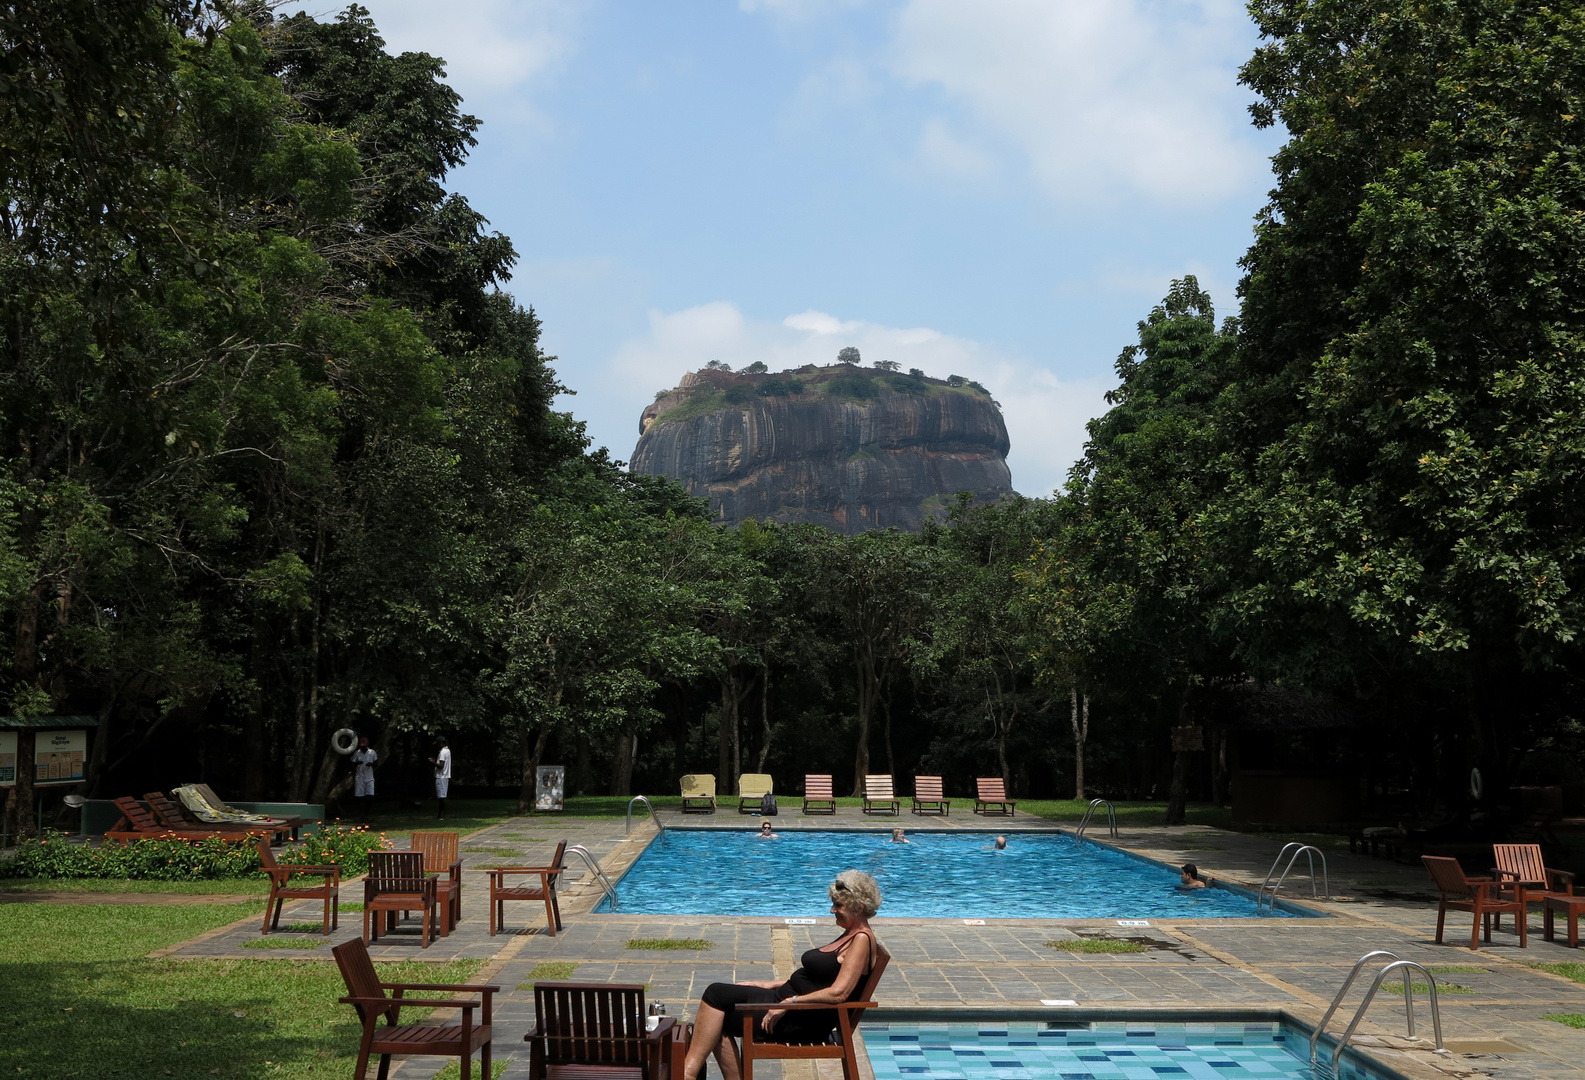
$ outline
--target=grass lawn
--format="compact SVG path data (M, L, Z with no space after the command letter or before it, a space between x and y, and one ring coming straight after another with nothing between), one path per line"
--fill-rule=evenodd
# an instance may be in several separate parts
M330 957L299 960L150 960L145 954L262 910L258 903L232 905L151 906L16 904L0 906L0 1022L0 1076L176 1078L233 1080L343 1080L350 1074L359 1032L352 1010L335 1002L346 990ZM446 964L415 962L379 965L387 981L466 982L480 966L479 960Z

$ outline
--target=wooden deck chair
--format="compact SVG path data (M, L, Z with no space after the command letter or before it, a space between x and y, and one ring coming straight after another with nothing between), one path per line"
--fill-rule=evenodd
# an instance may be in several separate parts
M828 774L807 774L805 778L802 813L807 815L814 812L836 814L836 803L833 791L833 776ZM813 804L824 804L819 807Z
M472 1080L472 1053L479 1052L482 1078L491 1080L492 995L501 989L492 985L398 983L380 982L363 940L355 938L331 950L349 993L338 1002L353 1005L363 1026L354 1080L365 1080L370 1055L380 1054L379 1079L386 1080L392 1055L459 1057L462 1080ZM455 1026L425 1022L403 1025L398 1022L401 1008L461 1009L461 1022ZM481 995L477 1000L458 1000L442 994L461 992ZM434 991L428 998L405 998L407 990Z
M1494 844L1494 853L1497 873L1505 885L1510 878L1526 886L1526 894L1530 901L1542 900L1546 894L1573 895L1574 873L1545 867L1541 846L1537 844Z
M714 813L716 808L716 777L712 774L689 774L681 777L680 784L682 800L682 812L687 813Z
M172 829L198 831L214 831L226 837L242 838L247 837L261 837L269 839L273 843L281 841L290 830L272 828L266 825L239 823L205 823L188 814L180 804L160 792L149 792L142 797L154 816L163 824Z
M324 907L322 933L327 936L338 927L339 911L339 889L341 870L340 865L282 865L277 862L268 842L258 838L257 843L261 859L261 871L269 875L271 880L271 889L261 934L267 934L273 929L277 929L284 902L289 899L318 899L323 901ZM293 877L320 878L317 884L303 884L294 886L289 883Z
M1487 944L1491 941L1492 918L1501 913L1513 913L1516 917L1521 948L1527 947L1526 893L1523 884L1512 885L1513 899L1500 897L1501 882L1492 878L1468 878L1456 858L1422 855L1422 861L1431 875L1440 895L1435 942L1442 945L1446 911L1471 911L1473 918L1470 945L1471 950L1478 950L1482 927Z
M529 1080L545 1080L550 1076L574 1080L671 1080L672 1042L680 1030L674 1017L662 1017L655 1031L647 1033L644 985L571 983L546 981L534 983L535 1025L523 1039L530 1044Z
M912 809L913 814L937 813L948 816L950 810L950 801L944 796L943 781L940 776L916 776Z
M786 1003L744 1004L736 1006L744 1021L740 1055L742 1080L752 1080L754 1060L775 1059L780 1060L841 1059L844 1080L861 1080L853 1039L865 1010L876 1006L875 991L891 956L879 942L872 938L876 951L875 961L858 1000L841 1003ZM772 1008L792 1010L836 1010L838 1014L837 1043L791 1044L756 1041L755 1032L760 1013Z
M1016 801L1007 798L1003 777L977 778L977 796L975 802L974 812L982 814L995 814L1015 816Z
M740 775L738 783L738 813L752 813L758 811L764 795L773 793L773 780L771 774L755 774L745 773Z
M204 814L197 812L193 806L186 806L187 799L184 795L184 788L195 794L215 812L240 820L248 820L265 825L273 825L290 830L292 841L298 840L300 827L309 820L299 816L282 816L262 815L236 809L218 798L210 786L204 783L184 784L173 790L173 795L184 804L184 809L202 819Z
M867 774L865 778L862 812L866 814L875 813L889 813L893 815L900 813L900 800L894 795L893 776L881 774Z
M454 832L414 831L410 837L410 850L423 852L425 873L436 875L437 902L441 905L442 917L453 930L460 919L461 865L459 850L459 834Z
M370 852L369 871L365 880L363 923L363 940L368 941L378 940L382 914L387 932L394 930L398 918L411 911L421 913L421 947L427 948L436 926L437 890L435 879L424 873L422 852ZM437 925L441 935L449 933L443 919Z
M509 901L539 901L545 905L548 931L552 937L563 928L556 891L558 880L565 868L562 862L568 842L564 839L559 842L550 865L541 867L524 867L494 868L487 871L490 876L490 935L494 936L504 925L504 902ZM515 875L535 875L539 880L537 885L510 886L507 877Z
M225 835L211 826L198 830L172 828L156 820L152 813L133 797L118 797L113 801L123 816L103 835L107 841L113 840L123 845L130 841L148 838L178 838L193 841L199 841Z

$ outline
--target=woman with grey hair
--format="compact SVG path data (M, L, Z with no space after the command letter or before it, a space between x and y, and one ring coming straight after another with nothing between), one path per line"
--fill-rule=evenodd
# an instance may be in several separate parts
M713 983L705 990L695 1017L693 1034L681 1080L703 1080L706 1056L713 1052L724 1080L739 1080L739 1056L731 1034L742 1030L742 1017L735 1008L739 1004L782 1002L820 1003L856 1000L875 959L874 934L868 922L883 901L873 876L854 869L839 873L827 892L832 902L831 912L843 933L830 944L804 952L800 967L787 979L740 983ZM769 1009L758 1024L764 1041L795 1043L823 1043L838 1023L836 1010L799 1010Z

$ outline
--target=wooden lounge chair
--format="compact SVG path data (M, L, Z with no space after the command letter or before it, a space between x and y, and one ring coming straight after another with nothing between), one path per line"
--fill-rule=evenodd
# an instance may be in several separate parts
M273 929L277 929L284 902L288 899L321 899L324 904L323 927L322 933L327 936L338 927L339 889L341 870L339 865L295 866L283 866L276 861L268 841L258 838L257 843L262 863L261 870L271 877L271 889L261 934L267 934ZM312 885L291 885L289 880L295 876L318 877L321 881Z
M564 839L559 842L550 865L541 867L494 868L487 871L490 876L490 933L493 937L504 925L504 902L509 901L540 901L545 905L548 931L553 938L562 927L556 891L558 880L565 868L562 862L568 842ZM539 879L538 885L516 887L507 885L508 875L536 875Z
M530 1044L529 1080L557 1077L566 1080L672 1080L673 1040L680 1030L674 1017L662 1017L654 1032L645 1031L646 1009L643 985L548 982L535 982L535 1025L523 1039Z
M836 803L833 791L833 777L828 774L807 774L805 778L802 813L809 814L818 812L836 814ZM824 804L817 807L813 804Z
M913 814L937 813L948 816L950 810L950 801L944 796L943 783L941 776L916 776L912 810Z
M1015 816L1016 801L1007 798L1003 777L977 778L977 796L975 802L974 812L982 814L995 814Z
M680 781L682 800L682 812L687 813L714 813L716 808L716 777L712 774L689 774L683 776Z
M185 810L204 821L204 814L194 807L185 806L184 789L193 793L214 813L236 819L290 830L292 841L298 840L300 827L309 820L299 816L280 816L262 815L240 810L230 806L220 799L206 783L185 784L172 790L177 800L183 802Z
M743 1016L744 1025L740 1056L742 1080L752 1080L755 1059L841 1059L844 1080L861 1080L854 1045L854 1036L865 1010L876 1006L875 991L890 958L889 953L875 940L876 957L859 1000L842 1003L774 1003L737 1005L737 1009ZM795 1010L838 1010L837 1043L803 1044L786 1044L756 1041L754 1035L760 1013L773 1008Z
M1491 918L1501 913L1512 913L1516 916L1521 948L1527 947L1526 893L1523 884L1512 885L1513 899L1505 899L1499 894L1503 883L1493 878L1468 878L1455 858L1426 855L1421 858L1440 893L1435 943L1442 944L1446 911L1471 911L1473 918L1470 945L1471 950L1477 950L1483 925L1486 943L1491 943Z
M436 876L437 900L440 904L443 918L450 929L454 929L460 919L461 865L459 850L459 834L454 832L414 831L410 837L410 850L423 852L424 858L424 871Z
M770 774L745 774L740 775L738 783L738 813L752 813L758 811L764 795L773 793L773 781Z
M113 800L123 816L103 835L107 841L112 840L124 845L129 841L150 838L177 838L192 841L200 841L228 835L212 827L206 827L200 830L172 828L156 820L150 811L133 797L119 797Z
M200 821L185 811L184 807L160 792L150 792L142 796L155 818L168 827L175 829L197 831L212 830L230 837L264 837L274 843L283 841L289 830L273 828L267 825L223 822L219 823L208 823Z
M1574 873L1545 868L1541 846L1537 844L1494 844L1495 873L1505 889L1511 880L1524 885L1527 902L1544 902L1548 896L1573 896ZM1499 930L1502 922L1499 916L1497 923Z
M491 1080L492 995L501 989L493 985L397 983L380 982L363 940L356 937L332 950L349 993L338 1002L353 1005L363 1026L354 1080L365 1080L370 1055L380 1054L379 1079L386 1080L392 1055L459 1057L462 1080L472 1080L472 1054L479 1051L482 1078ZM461 1024L443 1025L425 1022L403 1025L398 1022L402 1007L461 1009ZM442 996L456 991L480 995L479 999L463 1000ZM435 991L429 998L405 998L408 990ZM377 1024L382 1016L386 1022L382 1027Z
M881 774L866 774L865 779L865 793L863 799L862 812L866 814L875 813L889 813L893 815L900 813L900 800L894 795L892 775Z
M370 852L369 871L365 881L363 924L363 940L378 941L380 930L380 916L384 915L387 933L395 928L396 920L412 910L422 913L421 947L428 948L436 921L437 893L436 880L424 873L422 852ZM442 936L448 932L442 919L438 928Z

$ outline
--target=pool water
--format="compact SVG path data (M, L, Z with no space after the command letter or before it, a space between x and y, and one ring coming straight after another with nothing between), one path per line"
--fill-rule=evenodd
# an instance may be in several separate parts
M1137 1022L982 1022L862 1024L861 1031L876 1080L907 1080L916 1076L949 1080L991 1077L1013 1080L1310 1080L1307 1036L1276 1022L1141 1023ZM1342 1080L1380 1080L1390 1073L1365 1073L1356 1062L1344 1060Z
M1011 834L1006 850L993 849L993 833L914 833L909 844L890 844L887 832L786 831L776 840L762 840L750 831L668 829L654 840L617 884L621 913L809 917L827 916L830 904L825 890L839 871L855 867L875 875L884 897L881 916L960 918L1229 918L1257 916L1255 900L1247 894L1222 889L1180 890L1177 870L1064 834ZM1269 915L1284 917L1295 913L1281 909ZM597 910L610 912L608 897Z

